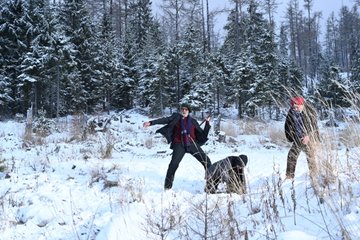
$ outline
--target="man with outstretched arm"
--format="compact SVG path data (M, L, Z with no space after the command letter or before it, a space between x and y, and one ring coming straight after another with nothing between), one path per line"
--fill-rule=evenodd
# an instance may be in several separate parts
M209 123L210 117L206 118L206 123L204 129L201 128L199 123L188 114L192 112L190 105L185 103L181 105L181 113L175 113L168 117L161 118L143 123L143 127L147 127L158 124L166 124L165 126L157 130L156 133L160 133L166 138L168 143L170 143L170 147L173 151L172 156L167 172L164 186L165 190L171 189L173 184L175 173L186 152L189 153L197 159L201 163L205 170L212 165L209 158L201 148L201 147L208 139L208 133L211 127Z

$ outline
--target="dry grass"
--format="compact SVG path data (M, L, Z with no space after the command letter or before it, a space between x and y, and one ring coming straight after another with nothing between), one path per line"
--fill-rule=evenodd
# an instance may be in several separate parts
M0 158L0 172L5 172L7 168L6 168L5 164L5 160Z
M70 138L70 141L76 140L74 141L84 140L87 138L86 127L86 116L82 114L78 114L80 115L75 115L73 119L71 121L71 127L70 131L72 135Z
M267 123L261 121L248 119L244 120L227 121L224 121L221 126L221 131L225 134L226 138L226 142L232 144L237 143L236 139L241 135L256 135L260 137L259 142L264 145L269 143L274 144L280 146L288 146L288 143L285 137L283 126L282 123L280 129L277 125L273 126ZM265 136L265 139L262 137Z
M339 141L347 147L349 148L358 147L360 146L360 129L359 124L356 124L352 122L348 123L344 130L342 130L339 136Z
M106 132L104 137L105 145L101 144L100 149L101 154L101 158L106 159L111 158L112 154L115 144L115 138L110 132Z
M226 122L228 121L224 122L220 125L220 130L225 133L226 136L234 137L236 138L241 132L241 131L240 127L233 122Z
M268 127L266 123L261 121L251 120L244 120L246 121L241 121L240 126L242 130L243 134L248 135L262 135L267 128Z
M263 134L263 133L267 127L266 123L259 121L248 119L241 119L239 120L233 120L223 121L220 126L220 130L224 132L226 136L235 137L235 138L240 135L259 135Z
M288 144L288 142L286 138L284 133L284 129L282 128L280 129L275 127L271 127L267 129L266 133L271 142L279 146L287 146Z

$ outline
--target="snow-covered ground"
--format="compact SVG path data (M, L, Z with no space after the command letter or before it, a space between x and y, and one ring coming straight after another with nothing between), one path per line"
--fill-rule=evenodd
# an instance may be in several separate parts
M221 193L212 195L204 194L204 169L191 155L186 154L176 173L173 190L163 191L164 178L172 153L164 138L154 132L161 126L142 127L142 123L150 119L139 111L130 110L112 120L109 131L84 135L75 116L62 119L50 136L44 137L33 135L31 141L25 135L25 122L0 122L0 165L6 165L6 171L0 174L0 239L90 239L103 240L180 239L253 239L360 239L360 221L359 146L347 148L337 140L341 128L322 128L322 136L327 136L321 143L319 158L327 177L319 176L321 186L325 186L325 202L321 205L310 184L305 154L301 154L297 165L295 181L279 182L285 176L286 158L289 147L283 136L283 121L260 123L224 118L221 123L223 131L227 134L225 143L218 142L213 130L208 142L203 148L213 162L231 155L247 154L249 158L246 174L248 183L246 195Z

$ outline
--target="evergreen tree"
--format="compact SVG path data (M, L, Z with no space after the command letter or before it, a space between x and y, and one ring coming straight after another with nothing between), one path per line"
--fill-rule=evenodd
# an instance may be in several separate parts
M13 100L11 97L11 89L9 86L9 79L6 77L1 73L0 74L0 115L3 116L10 114L10 112L9 103L13 101Z
M290 96L303 95L304 95L303 90L303 83L304 75L302 71L298 66L295 61L291 61L289 65L289 70L288 68L289 73L288 78L288 85L289 87L287 89Z
M335 16L333 12L327 20L326 27L324 50L324 54L329 57L333 60L335 64L339 64L340 62L338 58L339 47L337 43L337 42L339 38L339 31L337 21L335 18Z
M32 103L34 112L36 115L39 109L49 110L49 106L47 100L53 77L46 74L47 64L48 60L54 56L50 52L51 47L50 42L52 38L50 30L53 24L48 0L29 0L29 7L27 11L29 30L28 30L31 34L30 47L23 60L20 67L22 72L19 78L25 88L26 93L24 96L24 102L25 106L31 106Z
M117 81L115 85L114 95L117 97L114 100L115 106L121 109L131 109L134 105L134 99L136 95L136 91L138 84L138 78L139 80L136 61L136 49L134 45L128 34L126 39L122 47L123 52L122 53L120 63L120 76Z
M162 59L159 71L160 77L162 81L164 87L164 91L167 92L167 95L164 106L167 106L171 108L177 108L179 103L181 94L180 93L180 85L178 71L180 63L180 56L179 49L177 45L170 47L168 47L164 53L164 57Z
M251 85L256 77L257 72L258 70L257 66L253 64L253 57L249 51L243 51L237 60L234 66L230 79L230 83L226 84L228 86L226 94L227 98L227 102L235 102L238 108L238 117L243 118L246 113L250 113L246 106L251 97L254 93L254 89L252 89Z
M164 66L166 66L166 62L163 58L164 56L163 52L164 46L162 45L163 41L163 37L160 30L160 26L158 22L154 21L150 26L146 40L145 47L142 52L142 57L138 60L138 64L142 64L139 67L139 77L140 77L138 90L137 91L137 95L141 106L146 106L150 107L150 113L154 115L157 114L162 114L165 104L167 98L167 94L165 90L167 83L167 77L163 77L164 71Z
M349 87L343 80L340 76L340 71L338 67L335 67L333 62L328 59L323 59L321 66L321 80L318 84L322 87L318 89L319 95L323 100L326 108L337 108L350 107L349 101L348 96L349 98L348 91Z
M229 68L225 63L225 57L221 54L219 52L215 52L210 55L207 65L207 71L209 74L208 78L210 78L212 83L212 93L213 101L214 105L212 109L216 110L218 115L220 112L220 106L226 106L228 102L226 98L228 95L226 89L226 82L229 82L230 76L230 72Z
M146 46L147 40L149 33L149 31L153 23L151 8L152 4L150 0L129 0L129 25L127 31L127 35L130 34L132 35L133 43L135 47L139 52L143 51Z
M64 99L67 79L67 66L75 64L73 59L69 60L68 56L71 56L72 49L68 47L68 38L65 36L63 27L60 23L59 18L60 9L58 3L49 5L50 10L46 8L44 11L44 20L48 23L38 36L33 43L38 50L40 56L42 56L41 60L42 64L40 70L43 81L42 85L38 86L42 89L37 91L38 95L38 102L39 108L44 109L49 116L53 117L67 114L68 109L66 107Z
M117 43L114 30L113 30L109 15L105 13L102 18L101 24L97 31L98 33L96 36L96 45L98 50L98 54L95 58L94 72L97 80L96 87L96 95L99 96L99 100L98 104L99 110L110 110L110 107L116 105L116 99L117 97L114 93L115 82L117 81L120 76L119 65L119 58L117 48L119 44Z
M189 25L184 37L179 46L180 47L181 55L180 75L181 77L181 102L186 102L191 103L194 109L204 109L213 105L213 101L211 93L213 89L208 67L209 63L206 59L208 58L207 55L204 55L204 50L202 44L202 36L200 31L196 29L193 25Z
M4 100L9 100L3 105L8 108L3 111L11 114L20 113L25 113L28 106L24 104L24 89L23 82L20 81L19 77L22 73L20 67L29 49L31 39L29 35L29 23L27 18L26 5L22 0L13 0L2 2L2 11L0 15L0 45L2 65L0 75L4 77L2 81L6 81L6 84L3 84L5 88L0 90L0 94L2 95Z
M138 99L142 106L150 106L150 113L153 115L162 113L163 105L163 91L162 78L160 78L158 74L159 70L158 60L158 56L154 54L150 54L144 59L142 69L140 76L139 86L138 90L142 95L142 97Z
M188 99L192 97L186 95L189 95L191 90L199 83L198 79L202 78L198 76L200 69L200 67L204 65L203 58L202 54L203 50L201 43L201 33L197 30L191 25L190 25L185 33L184 39L181 42L179 46L180 47L181 55L180 76L181 78L181 96Z
M357 92L355 93L360 93L360 49L357 49L353 55L351 72L350 81L352 91Z
M245 39L246 24L247 24L245 20L247 13L243 12L238 12L241 10L234 8L230 13L227 19L227 23L224 27L227 33L226 34L223 45L221 47L220 51L223 55L227 56L228 61L232 62L236 61L238 54L241 54L241 50L240 46L244 44ZM242 16L240 19L240 14Z
M251 1L248 10L249 18L247 18L246 41L243 48L247 48L253 62L252 63L257 66L257 73L251 84L252 94L246 104L251 110L253 117L258 113L254 110L260 110L264 107L268 107L270 119L272 116L272 110L274 99L279 97L281 93L275 90L281 90L277 71L278 59L276 52L276 46L273 39L273 35L269 24L264 19L262 14L257 10L258 6L255 1Z
M60 20L63 27L65 36L68 38L67 48L70 49L69 54L65 59L70 62L66 67L67 75L66 90L66 94L65 98L66 102L66 106L69 111L74 113L83 112L92 112L95 105L98 102L99 98L95 91L95 87L98 83L98 79L95 78L94 69L94 59L97 54L97 49L94 48L94 31L85 7L85 2L82 0L65 0L61 13Z

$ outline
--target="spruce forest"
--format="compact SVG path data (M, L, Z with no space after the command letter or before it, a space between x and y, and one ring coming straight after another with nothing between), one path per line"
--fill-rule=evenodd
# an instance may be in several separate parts
M162 115L164 109L177 107L180 102L190 102L198 110L208 109L219 112L220 108L232 105L238 109L238 117L280 119L280 109L288 103L289 97L295 94L303 95L320 110L328 107L343 108L351 107L360 92L360 31L359 0L351 7L344 6L326 20L325 32L321 32L320 20L323 14L313 10L313 0L304 0L304 5L298 0L289 0L281 24L274 21L279 0L231 0L225 9L209 10L209 0L161 0L160 16L154 15L151 0L1 0L0 13L0 118L11 118L18 114L25 114L30 107L34 114L46 113L47 117L58 117L70 114L90 114L95 112L147 107L152 115ZM215 30L216 15L226 12L225 36L220 36Z

